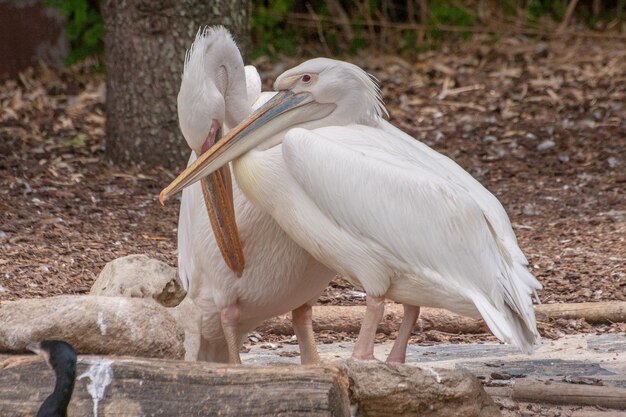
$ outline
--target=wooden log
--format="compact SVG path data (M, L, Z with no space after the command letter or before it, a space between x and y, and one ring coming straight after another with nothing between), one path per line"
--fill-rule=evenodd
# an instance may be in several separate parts
M583 406L596 406L615 409L626 410L626 389L613 386L603 386L581 385L574 384L534 381L518 381L514 384L512 396L513 400L540 403L576 405Z
M313 306L313 327L315 332L326 331L345 332L355 334L359 332L361 321L365 313L365 306ZM485 333L489 331L483 321L462 316L440 309L422 308L418 325L423 330L437 330L448 333L465 333L474 334ZM386 334L391 334L397 331L403 316L403 307L399 304L388 303L385 307L385 313L377 331ZM283 315L264 322L257 330L276 334L289 335L293 334L290 315Z
M68 411L68 415L81 416L103 415L108 417L153 416L173 417L204 416L349 416L348 381L345 370L336 366L280 366L264 367L219 365L202 362L191 363L179 361L122 357L105 357L101 358L81 356L79 360L76 386ZM0 356L0 417L33 416L54 385L54 374L39 357L32 356Z
M613 302L596 302L574 303L545 304L534 307L539 320L547 318L552 319L583 319L591 324L621 322L626 322L626 302L622 301L617 301Z
M626 302L618 301L614 302L600 302L547 304L535 306L537 319L543 321L551 319L584 319L590 324L621 322L626 322ZM361 321L365 313L365 306L313 306L313 327L316 332L325 331L343 332L357 334L360 328ZM422 308L418 325L423 330L434 330L454 334L478 334L490 332L483 321L462 316L442 309ZM397 331L403 316L403 310L401 305L389 302L385 307L385 314L377 329L380 333L391 334ZM286 335L293 334L290 315L283 315L264 322L257 330L270 333Z
M107 417L126 417L143 415L176 417L201 416L350 416L350 404L355 404L361 417L409 416L434 417L452 416L459 417L495 417L500 415L497 408L485 392L477 378L465 370L440 370L372 361L357 361L351 360L333 365L311 366L282 365L265 367L224 365L145 358L80 356L78 366L78 379L67 414L77 416L103 415ZM54 379L53 373L38 356L5 356L0 355L0 417L33 417L44 399L52 390Z

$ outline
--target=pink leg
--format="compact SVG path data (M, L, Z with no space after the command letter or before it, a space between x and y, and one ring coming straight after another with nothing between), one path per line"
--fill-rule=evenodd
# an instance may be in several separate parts
M239 348L240 340L238 336L238 330L240 314L238 306L235 304L221 310L221 315L220 315L222 327L228 348L229 363L237 364L241 364L241 361L239 353Z
M376 334L377 327L381 320L384 312L384 297L376 297L367 295L366 302L366 311L357 340L355 344L352 356L353 358L363 360L374 360L374 341Z
M407 346L412 332L420 312L420 307L403 304L404 311L404 315L398 334L391 351L388 356L386 362L389 363L405 363Z
M316 346L312 324L312 306L305 304L300 307L292 311L292 325L299 344L301 355L301 364L320 364L320 358Z

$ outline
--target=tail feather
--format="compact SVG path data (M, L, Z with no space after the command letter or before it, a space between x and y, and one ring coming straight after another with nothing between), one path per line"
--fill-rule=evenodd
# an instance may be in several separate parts
M542 285L532 273L530 273L524 264L514 263L514 273L516 276L516 278L528 288L529 292L533 293L537 290L542 290Z
M490 328L499 339L517 346L526 353L532 353L533 345L539 340L532 300L532 294L536 296L536 290L543 288L538 280L528 271L526 259L517 245L511 245L512 241L508 241L509 245L502 241L496 232L486 215L485 217L486 222L499 251L501 263L497 289L491 296L491 301L481 294L477 294L474 299L475 304Z
M514 263L510 278L505 281L509 284L505 286L504 302L519 318L523 320L527 328L534 329L534 333L537 333L536 326L536 321L532 301L532 296L537 296L536 291L542 287L536 278L529 272L525 266Z
M534 319L534 312L531 305L530 310L522 317L518 314L505 302L498 309L483 294L475 294L472 298L476 307L485 321L488 327L499 340L517 347L525 354L531 354L534 350L534 345L539 341L539 336Z

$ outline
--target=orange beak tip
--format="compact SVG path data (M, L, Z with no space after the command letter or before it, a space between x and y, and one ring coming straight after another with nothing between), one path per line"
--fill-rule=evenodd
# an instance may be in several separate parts
M160 192L159 197L159 201L162 206L164 206L164 204L166 197L164 191L164 190Z

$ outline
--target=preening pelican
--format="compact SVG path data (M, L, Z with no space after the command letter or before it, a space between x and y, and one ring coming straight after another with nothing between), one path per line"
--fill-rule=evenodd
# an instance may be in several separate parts
M178 228L179 273L188 290L188 295L203 312L200 360L240 363L239 347L244 336L265 319L292 311L294 327L300 346L302 363L318 363L319 359L315 345L311 323L311 306L334 275L311 257L286 234L269 215L249 202L233 181L233 200L246 266L240 279L223 259L208 217L201 184L195 184L183 191ZM181 130L192 151L189 165L218 138L223 125L233 126L251 114L253 102L258 107L274 93L261 93L261 80L254 67L244 67L240 53L227 30L219 27L200 31L186 57L184 72L178 98L178 111ZM214 182L215 188L208 190L207 197L219 208L214 214L219 224L227 223L225 210L219 210L221 199L227 199L228 192L220 187L226 186L223 178Z
M253 203L267 211L290 236L320 262L363 287L367 295L366 313L353 353L354 358L373 359L373 345L376 327L382 316L385 297L410 306L440 307L465 315L483 318L496 337L530 354L538 338L531 296L541 285L526 269L526 260L518 246L508 218L498 200L458 165L382 120L385 110L376 84L368 74L352 64L318 57L280 75L273 86L280 92L188 168L161 193L161 200L233 160L235 176L243 192ZM394 347L396 358L403 359L407 344L403 340Z

